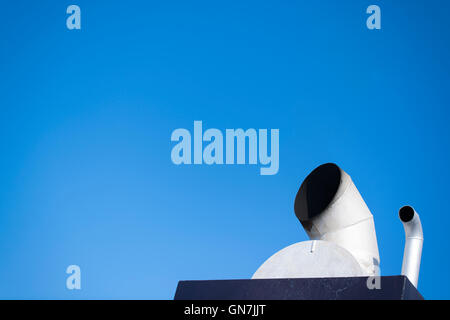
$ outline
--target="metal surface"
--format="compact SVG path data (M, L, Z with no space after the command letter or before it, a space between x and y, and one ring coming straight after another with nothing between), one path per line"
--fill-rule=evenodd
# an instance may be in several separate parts
M423 232L420 218L416 211L411 206L404 206L399 211L399 217L403 224L405 232L405 244L401 274L406 276L417 289L423 244Z
M177 300L423 300L422 296L406 277L402 276L390 276L386 277L381 277L381 289L367 289L367 277L306 279L274 279L244 280L220 280L198 281L179 281L174 299Z
M371 213L349 175L335 164L329 163L320 166L311 172L302 184L297 194L294 206L295 212L311 240L323 240L331 242L349 251L359 263L365 275L379 275L379 254L373 217Z
M268 259L255 273L251 279L289 278L310 278L333 277L342 277L363 276L364 273L356 259L346 250L333 243L325 241L307 241L294 244L279 251Z

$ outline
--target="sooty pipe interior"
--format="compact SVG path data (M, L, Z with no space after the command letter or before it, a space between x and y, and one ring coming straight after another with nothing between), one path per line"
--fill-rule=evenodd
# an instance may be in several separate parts
M399 211L399 216L402 222L406 223L407 222L411 221L414 217L414 209L410 206L403 206Z
M294 210L297 217L304 227L305 229L309 230L312 225L308 222L325 210L335 197L341 182L341 169L336 164L328 163L318 167L309 174L300 187L295 199Z

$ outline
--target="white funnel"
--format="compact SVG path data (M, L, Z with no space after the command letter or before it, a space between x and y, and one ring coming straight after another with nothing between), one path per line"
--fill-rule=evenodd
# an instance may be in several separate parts
M379 275L379 254L373 217L357 189L348 174L334 164L330 163L320 166L310 173L301 185L296 197L294 207L297 218L299 219L311 240L325 240L336 244L348 250L358 262L364 274L368 276Z

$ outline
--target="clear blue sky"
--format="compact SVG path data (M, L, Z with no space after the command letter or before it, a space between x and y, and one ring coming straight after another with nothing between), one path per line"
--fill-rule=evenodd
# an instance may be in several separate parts
M0 8L0 298L125 298L172 299L179 279L247 279L270 255L290 244L308 239L292 211L295 195L302 180L316 165L334 161L350 174L375 217L383 276L400 274L405 234L396 213L403 204L413 205L422 217L425 239L419 289L426 298L450 298L448 216L450 119L450 54L449 1L83 1L6 1ZM170 159L172 130L179 128L193 129L193 120L202 120L205 128L280 128L280 170L276 176L260 176L258 166L175 166ZM65 286L67 265L78 264L82 271L82 291L68 291ZM366 7L377 3L382 9L382 30L372 32L366 28ZM82 30L70 32L66 27L66 7L78 3L82 13Z

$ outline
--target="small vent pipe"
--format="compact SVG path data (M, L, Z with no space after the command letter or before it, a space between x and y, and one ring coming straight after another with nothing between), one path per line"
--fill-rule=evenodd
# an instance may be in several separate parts
M403 206L399 211L399 217L404 227L406 240L405 244L401 274L406 276L417 289L419 275L423 243L423 232L420 218L416 211L410 206Z

